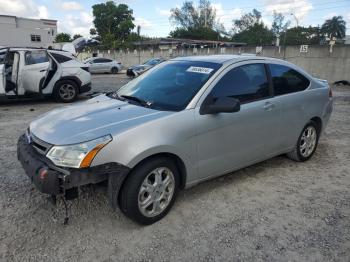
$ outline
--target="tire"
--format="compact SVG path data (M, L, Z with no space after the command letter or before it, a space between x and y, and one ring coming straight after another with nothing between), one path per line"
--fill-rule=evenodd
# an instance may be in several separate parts
M129 175L121 190L119 201L120 208L125 215L140 224L145 225L153 224L163 218L169 212L175 201L179 186L179 172L173 160L165 157L160 157L147 160L136 167ZM161 178L161 182L157 183L156 177Z
M59 102L69 103L75 101L78 96L79 92L77 84L74 81L70 80L64 80L57 82L55 86L54 92L53 94L56 101Z
M117 67L113 67L111 70L112 75L113 74L117 74L119 70L118 69Z
M296 145L293 151L287 153L287 157L295 161L299 162L303 162L309 160L313 155L316 150L318 143L320 132L320 131L317 125L314 121L310 121L310 122L306 124L301 133L299 137ZM307 138L307 134L310 134L311 137ZM312 132L314 132L314 137L312 136Z

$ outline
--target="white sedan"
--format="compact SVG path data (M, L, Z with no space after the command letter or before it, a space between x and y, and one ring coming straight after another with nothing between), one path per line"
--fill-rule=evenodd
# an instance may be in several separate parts
M115 74L121 71L122 70L122 66L120 62L111 59L98 57L93 57L85 60L84 63L89 65L89 69L90 73L110 73Z

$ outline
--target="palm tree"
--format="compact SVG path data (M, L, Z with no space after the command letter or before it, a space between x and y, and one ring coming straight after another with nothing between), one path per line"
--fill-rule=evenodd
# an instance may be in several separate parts
M342 39L345 37L346 27L346 22L344 21L342 16L335 16L330 19L327 19L322 26L322 32L331 39L334 37L335 37L338 39Z

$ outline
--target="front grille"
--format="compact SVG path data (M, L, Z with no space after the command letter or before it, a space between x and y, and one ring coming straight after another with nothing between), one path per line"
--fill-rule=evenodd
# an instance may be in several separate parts
M43 141L36 137L32 134L31 135L32 142L31 143L32 146L39 154L46 155L47 152L51 149L52 145Z

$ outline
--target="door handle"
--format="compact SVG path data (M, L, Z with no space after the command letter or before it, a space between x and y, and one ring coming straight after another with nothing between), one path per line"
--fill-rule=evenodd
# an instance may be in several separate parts
M262 107L267 111L271 111L275 106L273 103L269 102L265 102L264 106Z
M40 70L40 72L44 72L48 70L44 69L42 70Z

